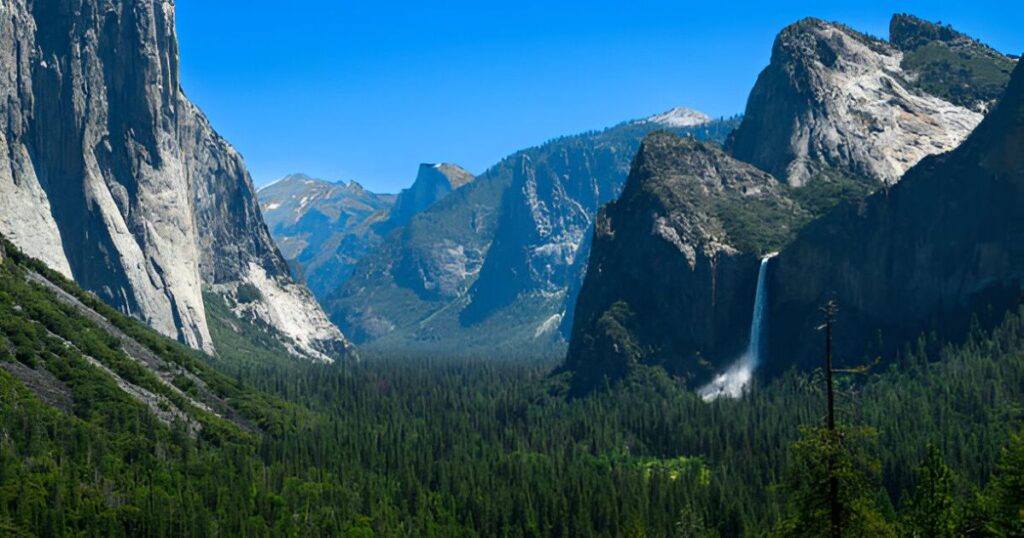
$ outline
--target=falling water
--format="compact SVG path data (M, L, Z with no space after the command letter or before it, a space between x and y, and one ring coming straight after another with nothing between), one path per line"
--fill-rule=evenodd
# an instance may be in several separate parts
M778 253L770 253L762 258L759 269L748 347L742 356L725 372L719 375L707 385L698 391L706 402L723 396L734 398L739 397L752 378L753 371L758 367L761 361L761 347L763 340L762 326L766 312L767 302L766 276L769 262Z

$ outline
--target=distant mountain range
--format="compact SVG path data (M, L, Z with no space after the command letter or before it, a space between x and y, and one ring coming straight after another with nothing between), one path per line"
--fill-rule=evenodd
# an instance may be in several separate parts
M306 283L314 294L319 297L332 290L351 274L351 268L357 260L379 242L380 238L372 225L384 222L396 196L369 192L356 182L334 183L295 173L259 189L257 193L264 218L270 231L295 275Z
M390 232L404 226L414 216L460 187L472 181L473 175L453 163L422 164L412 185L397 195L371 193L354 181L347 183L334 183L300 174L290 175L261 188L257 193L267 225L296 276L305 281L316 296L323 300L348 279L360 259L381 243Z
M564 345L563 324L582 278L589 249L588 239L597 208L618 196L635 151L644 135L656 130L667 130L701 139L723 141L736 124L736 119L712 121L700 113L678 108L660 116L624 123L603 131L562 138L514 154L412 218L358 263L351 277L324 302L334 321L359 344L380 351L429 354L478 353L542 355L556 353Z
M600 355L602 346L622 351L629 347L594 335L609 309L620 303L631 304L638 324L650 328L640 356L697 357L700 369L684 368L677 373L703 380L744 345L755 260L766 251L784 248L802 226L842 202L860 200L877 189L892 185L923 157L955 149L983 118L1005 86L1016 61L952 29L901 14L892 18L890 42L836 24L809 18L782 30L774 46L771 62L757 80L742 119L716 120L684 107L601 131L557 139L513 154L474 180L444 181L439 195L428 187L423 168L411 192L430 192L429 196L402 194L395 208L323 216L314 203L301 210L280 200L287 181L259 193L273 233L335 321L357 344L380 352L433 354L476 353L541 355L561 352L576 327L568 365ZM592 260L591 245L598 209L619 197L631 166L644 178L636 193L656 191L653 200L637 195L613 204L605 229L596 229L599 250ZM648 162L632 162L643 138L656 130L713 143L679 146L662 139ZM670 238L687 261L679 270L666 272L672 256L657 256L643 237ZM692 289L671 301L674 280L692 274ZM318 186L285 195L294 200L318 200ZM738 178L761 169L768 181L749 185ZM658 231L615 232L631 221ZM602 283L583 287L587 271L597 274ZM276 224L279 211L291 215L286 226ZM686 176L696 183L686 188L675 183ZM748 170L729 178L724 170Z

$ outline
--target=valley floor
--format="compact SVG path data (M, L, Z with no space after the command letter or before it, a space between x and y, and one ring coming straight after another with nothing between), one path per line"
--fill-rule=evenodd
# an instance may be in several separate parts
M824 411L820 379L793 373L755 387L745 398L706 403L655 369L642 369L620 388L579 399L568 398L565 376L551 375L554 365L500 360L408 360L371 357L355 365L310 365L239 344L208 367L180 353L189 353L109 311L103 312L145 345L174 359L196 379L178 378L179 391L162 389L159 380L117 358L132 346L117 342L20 268L7 263L0 282L0 499L0 529L16 534L190 535L579 536L756 536L776 527L790 515L783 482L794 466L788 447L800 437L800 425L820 424ZM988 482L1001 472L997 462L1024 414L1024 324L1017 314L990 334L977 330L964 345L944 348L925 338L870 376L841 380L841 422L873 427L879 436L867 451L880 466L866 471L880 515L893 525L901 523L927 446L935 445L956 476L955 499L961 513L990 518L995 502L979 505L977 491L997 498ZM108 369L166 398L162 410L179 407L188 420L164 420L112 383ZM197 382L240 414L235 424L174 395L202 399Z

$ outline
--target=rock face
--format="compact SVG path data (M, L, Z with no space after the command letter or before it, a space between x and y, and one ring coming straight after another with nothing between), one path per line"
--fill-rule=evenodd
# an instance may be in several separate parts
M348 347L340 332L329 322L306 289L290 281L285 264L262 221L252 185L240 156L213 131L205 117L183 95L178 78L178 55L173 2L104 0L31 2L11 0L0 9L0 138L0 231L29 254L39 258L120 309L139 318L157 330L198 348L213 351L201 291L207 285L229 296L246 284L258 287L265 297L285 294L309 323L301 327L274 325L285 315L265 300L257 317L271 325L302 354L322 358Z
M573 155L573 158L543 158L535 162L526 154L517 155L513 160L511 185L502 200L501 215L491 246L478 278L471 288L471 300L460 316L464 324L471 325L478 323L528 294L557 298L564 294L585 235L589 232L594 212L610 193L620 190L621 180L618 174L609 172L619 167L615 152L605 148L594 150L577 141L574 147L566 147L558 157ZM590 178L584 182L574 178Z
M471 173L455 164L445 163L421 164L416 178L412 186L404 190L399 194L387 219L377 227L378 232L384 235L395 229L405 226L412 218L456 190L473 181L474 177Z
M372 193L355 182L335 183L311 178L302 174L294 174L259 189L258 195L264 218L275 241L297 277L301 277L317 297L323 299L349 277L356 263L381 241L381 235L375 230L386 218L395 200L394 195Z
M838 25L808 18L785 29L776 40L771 60L751 94L745 118L726 146L734 158L751 163L781 181L758 191L749 186L758 181L732 179L744 166L722 155L699 160L694 147L652 139L639 154L624 195L600 214L587 276L578 298L566 368L573 373L573 389L584 392L626 375L634 364L656 364L696 386L737 359L747 344L758 271L758 255L786 248L766 269L768 313L761 344L770 369L781 371L797 362L816 360L820 338L814 331L821 302L836 288L844 310L844 353L860 358L882 329L886 343L895 346L926 328L955 329L964 325L974 307L988 303L999 308L1018 296L1020 237L1019 190L999 183L1017 165L1007 161L1020 144L1019 131L1002 128L1009 138L997 138L988 119L962 148L946 156L932 156L956 147L980 121L989 97L960 100L957 95L985 96L991 85L1003 86L996 75L1009 59L949 29L900 15L893 20L893 45ZM868 193L896 181L919 160L905 181L918 184L917 175L939 175L946 166L957 180L932 181L929 187L896 185L861 204ZM954 78L928 77L941 65L960 65ZM716 180L746 185L748 196L734 189L709 190ZM969 164L988 159L1008 163L997 173ZM1001 151L999 159L979 157L986 144ZM844 199L856 199L807 226ZM985 216L984 199L990 198L997 213ZM972 186L973 176L990 178Z
M599 214L586 278L579 296L566 367L574 372L573 389L582 393L625 376L636 364L656 364L695 382L702 382L724 367L746 347L760 255L786 241L803 213L785 194L785 187L770 175L734 159L712 145L663 133L648 135L637 155L621 198L607 205ZM750 226L745 221L749 218L771 226L770 230Z
M895 183L906 171L924 157L956 148L983 117L980 113L944 99L950 92L927 93L937 85L911 82L920 78L920 68L904 70L904 53L894 45L857 32L842 25L807 18L783 30L774 43L770 64L760 75L750 95L743 123L729 143L734 156L769 172L790 185L798 187L821 181L835 181L837 176L876 185ZM902 21L893 22L899 44L906 44ZM931 61L923 56L916 62L923 65ZM974 77L965 78L972 85L978 81Z
M357 341L381 349L435 353L550 354L560 346L563 324L571 310L565 303L582 280L593 221L599 206L615 198L623 186L632 157L644 135L660 128L699 138L722 140L736 122L729 120L706 123L698 113L677 111L639 121L625 123L604 131L563 138L516 153L414 218L402 230L360 263L353 276L327 304L333 320ZM687 127L672 127L686 117Z
M1018 305L1024 295L1024 85L1024 69L1018 65L1008 88L997 106L961 147L950 153L925 159L908 173L898 185L857 205L844 205L803 229L794 242L780 254L770 275L770 362L795 361L814 366L819 361L821 344L812 327L821 320L816 308L829 298L837 298L840 308L835 337L837 357L854 364L879 353L888 357L905 342L933 329L945 340L962 337L975 314L983 324L1001 318L1006 309Z

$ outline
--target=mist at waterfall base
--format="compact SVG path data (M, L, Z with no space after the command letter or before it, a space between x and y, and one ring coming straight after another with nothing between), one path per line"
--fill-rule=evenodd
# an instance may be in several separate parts
M711 382L701 388L698 392L705 401L712 401L721 397L737 398L741 396L753 377L753 373L760 364L761 360L761 348L763 341L762 327L767 303L766 275L770 260L778 253L770 253L761 259L757 283L748 347L741 357L737 359L729 369L715 377Z

